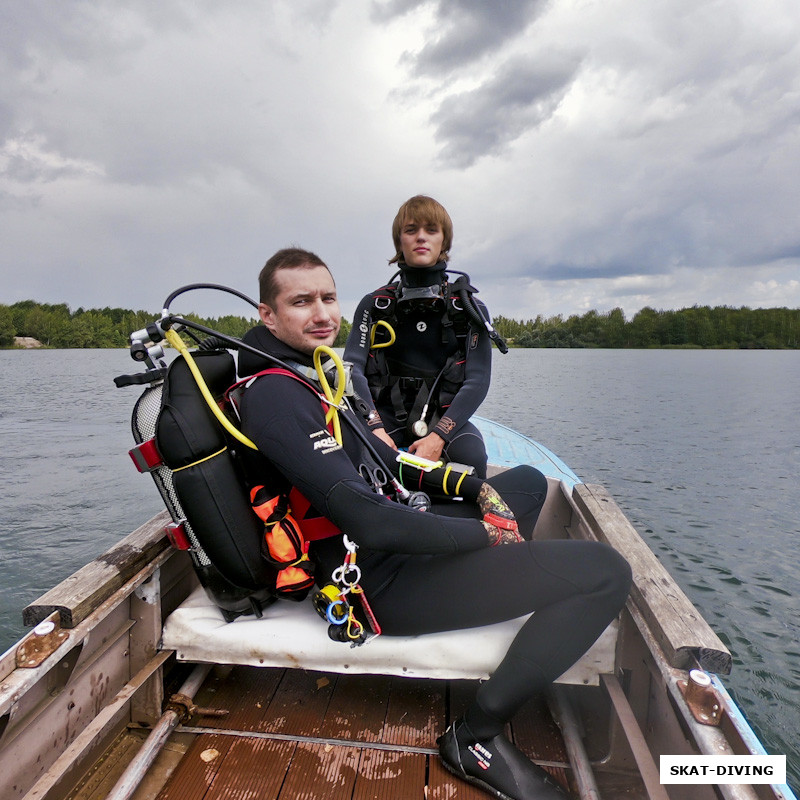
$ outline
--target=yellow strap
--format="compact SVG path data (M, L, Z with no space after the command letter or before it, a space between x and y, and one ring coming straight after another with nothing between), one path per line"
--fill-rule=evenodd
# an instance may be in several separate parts
M467 472L463 470L461 477L458 481L455 488L455 494L458 495L460 490L461 485L467 474Z
M202 394L212 412L220 423L235 439L254 450L259 450L256 445L236 428L224 414L213 397L194 359L182 339L174 329L170 328L166 331L165 336L167 340L184 358L191 371Z
M452 470L450 464L446 467L442 482L443 489L445 495L449 495L446 485L448 476Z
M172 470L173 473L195 466L216 457L216 456L220 455L226 451L227 447L226 446L218 451L210 455L192 463Z
M348 638L355 640L362 634L364 629L362 624L356 618L352 607L350 607L348 616L347 629Z
M390 346L396 341L396 335L392 326L384 320L378 320L372 327L370 333L370 349L378 349ZM377 326L382 326L388 329L390 337L389 341L377 344L374 343Z

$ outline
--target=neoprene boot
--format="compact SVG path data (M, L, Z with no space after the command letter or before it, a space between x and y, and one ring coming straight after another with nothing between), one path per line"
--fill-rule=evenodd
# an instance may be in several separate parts
M449 771L461 778L489 792L502 800L564 800L566 795L547 772L532 762L502 734L484 741L477 741L461 719L451 725L437 741L441 758Z

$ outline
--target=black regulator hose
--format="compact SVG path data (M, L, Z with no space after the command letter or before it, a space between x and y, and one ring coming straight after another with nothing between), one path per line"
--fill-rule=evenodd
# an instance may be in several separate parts
M500 336L475 302L472 296L477 290L471 286L469 276L465 273L452 270L460 276L453 283L453 288L461 299L463 307L468 316L478 325L486 329L490 338L495 344L500 352L504 354L508 353L508 347L504 339Z
M222 285L207 283L197 283L183 286L177 289L170 294L164 302L163 309L169 313L169 307L176 297L190 290L203 289L211 289L225 292L236 296L258 309L259 304L246 295L232 288Z

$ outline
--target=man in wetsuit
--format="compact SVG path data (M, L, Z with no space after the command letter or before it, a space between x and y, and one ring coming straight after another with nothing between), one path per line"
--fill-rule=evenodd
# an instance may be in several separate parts
M484 483L471 477L465 501L420 512L375 491L357 470L365 455L363 442L343 424L341 445L329 435L323 406L315 393L290 375L270 373L253 380L242 400L243 429L276 468L321 512L358 544L361 584L385 635L410 635L481 626L536 612L523 626L491 678L481 684L469 709L439 739L440 754L448 770L502 798L553 800L564 795L545 773L507 740L503 727L530 696L544 689L585 652L624 605L630 582L630 566L612 549L595 541L530 541L547 489L546 478L529 466L516 467ZM295 365L311 365L311 353L320 344L332 345L340 324L334 278L315 254L292 248L275 253L261 272L259 313L264 324L247 333L245 342ZM344 548L338 537L313 542L311 553L320 581L327 581L331 570L342 563ZM239 375L251 375L271 365L244 351L240 352ZM501 519L491 514L493 493L514 512ZM390 468L396 453L378 441L379 454Z

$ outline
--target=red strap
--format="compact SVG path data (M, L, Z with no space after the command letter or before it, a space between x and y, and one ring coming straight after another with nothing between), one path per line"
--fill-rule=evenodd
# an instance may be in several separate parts
M483 520L488 523L498 528L506 530L518 531L518 525L516 521L501 517L493 513L490 512L483 515Z
M227 389L225 393L226 400L229 400L229 394L241 386L248 383L254 379L266 375L281 375L295 379L314 393L319 398L321 393L310 383L301 377L287 369L280 367L271 367L244 378L238 381ZM328 406L320 399L323 411L326 415L328 410ZM332 419L327 425L329 432L333 433L333 423Z
M257 378L266 375L275 374L282 375L293 378L304 385L316 394L319 394L312 384L307 381L288 369L276 366L255 373L239 380L227 389L224 394L226 399L231 392Z
M155 436L141 443L129 451L130 456L140 473L151 472L163 465L163 461L155 443Z

